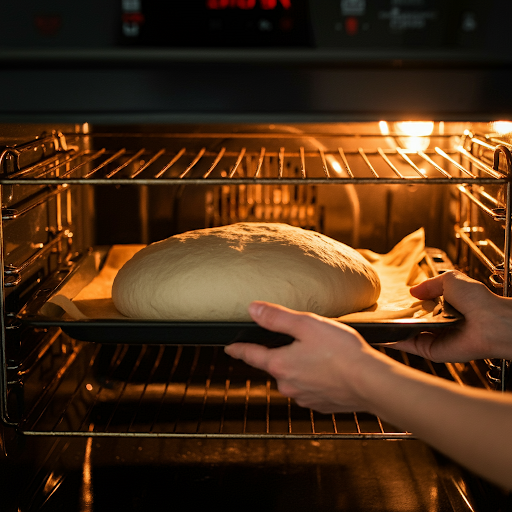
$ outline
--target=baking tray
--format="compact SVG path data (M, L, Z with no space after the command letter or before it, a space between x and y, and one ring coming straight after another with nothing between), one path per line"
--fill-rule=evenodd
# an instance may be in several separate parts
M62 294L72 298L94 278L106 256L109 248L98 248L76 262L70 262L68 267L60 269L48 279L29 304L19 313L18 318L25 323L41 328L60 327L64 333L75 339L90 342L139 344L196 345L226 345L237 342L250 342L270 346L278 346L287 344L293 341L292 337L264 329L253 322L195 322L122 319L88 319L80 320L65 318L63 311L44 314L40 311L51 297L57 294ZM439 297L433 316L428 317L342 322L356 329L370 344L380 344L391 343L411 337L425 331L439 332L456 325L463 320L463 316ZM425 261L421 263L430 275L437 273L439 268L449 268L450 265L442 251L429 249Z

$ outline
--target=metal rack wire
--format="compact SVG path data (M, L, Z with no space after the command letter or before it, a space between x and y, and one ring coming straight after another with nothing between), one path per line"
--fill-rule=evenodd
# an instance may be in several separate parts
M157 149L102 146L97 149L84 149L79 142L87 135L66 136L55 134L0 152L0 185L49 185L41 191L43 200L62 194L71 185L136 184L262 185L345 184L455 184L460 194L476 208L504 227L505 241L503 250L496 246L491 248L502 265L497 265L484 254L492 241L472 240L472 226L456 226L456 235L488 268L506 296L510 292L510 225L511 195L509 178L512 161L509 145L467 133L456 146L433 145L431 149L384 148L384 137L377 137L369 150L353 139L344 147L333 134L308 134L308 138L329 140L327 144L313 148L297 135L269 134L176 134L125 134L134 138L154 139ZM104 374L97 371L112 348L99 345L89 354L90 347L77 343L62 361L38 398L29 403L17 427L27 435L191 437L350 438L410 439L411 433L398 431L375 417L366 415L322 415L301 409L277 393L275 383L266 377L246 378L247 368L240 372L223 358L223 353L204 347L139 347L117 346ZM469 373L454 365L437 365L400 354L401 362L463 384ZM34 260L30 259L14 269L4 267L3 286L15 286L19 277ZM8 222L41 204L37 200L18 209L3 210L3 222ZM73 234L65 230L38 249L38 255L46 254ZM503 387L506 364L492 361L493 381ZM469 368L473 379L481 385L489 387L484 371L473 364ZM506 190L501 202L479 187L496 184ZM7 381L5 376L2 393L2 413L7 417ZM5 359L5 318L2 318L2 366L7 367ZM184 359L189 359L189 371L178 378ZM112 134L97 134L98 140L108 139ZM149 414L153 422L138 421ZM202 143L210 139L215 150ZM262 145L256 144L261 137L267 141ZM206 380L198 382L199 375L206 375ZM140 374L142 367L147 371L143 379ZM203 372L195 371L202 364ZM158 148L162 138L166 143Z
M301 408L278 393L275 381L264 374L248 367L225 356L223 350L215 347L183 346L115 346L97 345L92 349L79 344L56 372L59 377L52 380L31 406L18 429L28 435L124 437L136 436L147 437L291 438L412 439L412 433L399 431L376 416L358 413L325 415ZM431 374L463 383L456 367L426 362L422 359L382 348L383 352L409 366L417 367ZM472 373L472 378L487 386L482 374L476 367ZM466 371L463 379L469 379Z
M490 183L505 182L507 177L498 164L492 165L473 155L466 147L473 144L502 153L510 152L506 145L498 144L491 145L478 137L467 135L463 142L450 149L442 148L440 144L428 149L389 148L386 137L378 136L376 146L366 149L350 140L350 149L339 145L340 138L329 134L308 134L307 137L287 134L264 135L276 144L254 145L264 134L175 133L171 134L115 134L116 137L129 136L149 140L155 149L102 146L96 149L82 149L79 144L68 142L62 134L50 140L54 149L51 154L23 168L20 163L27 150L34 150L35 141L20 148L6 148L0 154L1 184L116 184L207 184L211 185L253 183L267 184L346 183L368 184L377 183L394 184L406 182L440 184ZM101 141L112 138L114 134L97 134L93 137ZM70 139L79 142L84 136L72 135ZM329 140L326 144L315 142L321 138Z

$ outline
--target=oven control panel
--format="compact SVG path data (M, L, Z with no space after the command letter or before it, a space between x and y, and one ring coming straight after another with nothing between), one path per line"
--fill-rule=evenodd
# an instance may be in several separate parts
M122 47L173 49L257 48L338 50L339 54L361 49L376 55L390 49L405 53L419 49L436 50L467 50L469 55L474 49L482 49L489 54L511 54L510 21L512 17L512 2L508 0L387 0L176 0L164 2L157 0L91 0L79 3L56 0L25 0L21 2L4 2L0 7L0 52L10 48L57 48L112 49Z

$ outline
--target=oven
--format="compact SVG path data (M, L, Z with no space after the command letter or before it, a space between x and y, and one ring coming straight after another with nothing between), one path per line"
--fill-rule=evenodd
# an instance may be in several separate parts
M141 246L184 231L241 222L281 222L320 232L357 248L387 253L409 234L424 229L425 255L417 265L429 276L456 267L502 295L510 295L512 127L510 8L507 2L438 2L426 0L353 1L201 0L166 6L144 0L123 0L106 7L98 1L76 9L58 2L1 7L0 183L2 199L0 402L2 420L0 465L2 510L145 510L167 506L190 511L219 506L226 510L457 511L508 510L510 495L456 465L408 433L369 414L322 414L301 408L278 392L273 378L225 355L221 346L239 335L196 325L184 333L167 326L62 317L62 310L44 310L50 298L64 289L73 299L97 277L114 247ZM381 341L402 336L379 328L375 348L407 365L460 384L507 393L508 361L486 360L462 364L438 364L394 350Z

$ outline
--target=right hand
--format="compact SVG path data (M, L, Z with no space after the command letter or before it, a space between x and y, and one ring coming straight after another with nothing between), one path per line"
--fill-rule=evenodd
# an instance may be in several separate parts
M276 348L268 348L261 345L249 343L234 343L225 347L225 352L232 357L243 360L247 363L269 373L276 379L280 393L294 399L298 405L324 413L366 411L368 407L367 401L357 384L361 375L365 374L369 367L383 369L394 363L391 359L372 349L356 331L341 323L309 313L297 312L281 306L258 301L249 305L249 312L254 321L263 327L272 331L285 333L295 338L291 344ZM373 370L370 375L375 379L379 372Z
M481 283L470 278L458 271L450 271L427 280L411 288L411 294L422 301L443 295L444 299L464 315L465 319L462 323L439 334L422 333L413 338L396 343L393 347L438 362L466 362L474 359L493 358L512 358L512 299L498 296Z

